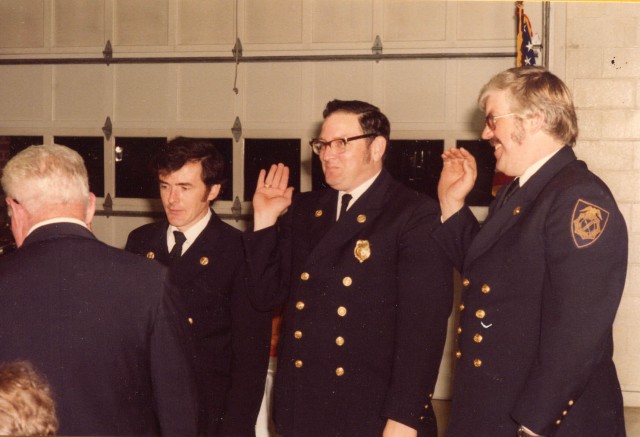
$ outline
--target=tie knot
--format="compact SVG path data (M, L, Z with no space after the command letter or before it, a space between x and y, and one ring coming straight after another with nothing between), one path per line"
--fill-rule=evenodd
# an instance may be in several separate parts
M346 193L342 195L341 200L340 213L338 219L342 218L343 214L346 212L350 202L353 197L352 195Z
M176 244L179 244L180 246L186 241L186 237L183 232L177 231L173 231L174 236Z

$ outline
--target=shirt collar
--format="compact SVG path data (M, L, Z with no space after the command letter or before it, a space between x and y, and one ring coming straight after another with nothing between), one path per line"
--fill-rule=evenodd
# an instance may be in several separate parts
M51 224L58 223L71 223L80 225L87 229L89 229L86 223L78 219L69 217L58 217L39 222L32 226L28 231L27 236L37 229L44 226Z
M368 190L375 180L380 174L381 170L372 177L351 191L349 194L351 194L352 198L348 206L347 210L351 208L351 207L358 199L360 197ZM339 191L339 195L338 197L339 203L344 194L347 194L343 191Z
M187 230L183 232L186 238L186 240L183 245L182 253L185 253L186 251L207 226L212 216L211 208L207 208L207 214ZM179 230L174 226L170 224L167 231L167 247L170 252L175 243L175 238L173 231Z
M519 186L521 187L538 171L543 167L546 162L550 160L554 155L558 153L561 149L559 149L537 161L525 170L523 174L519 178Z

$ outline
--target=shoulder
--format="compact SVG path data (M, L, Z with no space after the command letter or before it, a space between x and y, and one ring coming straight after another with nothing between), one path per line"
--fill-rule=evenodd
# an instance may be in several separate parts
M143 225L131 231L128 236L128 240L127 244L134 243L144 243L153 238L156 238L163 233L166 232L167 226L167 222L163 220L161 221L155 222Z

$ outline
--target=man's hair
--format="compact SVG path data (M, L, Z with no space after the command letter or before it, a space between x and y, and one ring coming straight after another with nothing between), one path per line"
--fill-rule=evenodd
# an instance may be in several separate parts
M328 102L323 113L324 120L330 115L336 112L343 112L358 115L360 125L364 134L368 134L372 133L385 138L388 144L390 137L390 124L388 118L375 106L365 102L356 100L346 101L336 99Z
M1 181L2 186L6 195L19 202L28 212L33 213L47 206L62 206L80 202L86 205L89 197L89 187L87 171L82 158L78 153L66 146L55 145L46 145L31 146L20 152L10 159L4 168Z
M541 67L520 67L507 70L496 75L483 87L479 94L478 103L481 110L484 112L488 95L495 91L506 91L511 111L525 118L537 114L542 114L545 119L545 132L565 144L573 146L577 140L578 132L577 118L570 91L566 85L558 77Z
M186 164L190 162L200 162L202 166L202 170L201 179L208 188L215 184L224 184L224 158L212 142L202 139L181 137L177 137L169 142L159 150L152 162L152 168L156 173L156 175L167 174L174 172L182 168Z
M52 392L44 378L40 376L29 362L20 361L0 365L0 435L55 435L58 426Z

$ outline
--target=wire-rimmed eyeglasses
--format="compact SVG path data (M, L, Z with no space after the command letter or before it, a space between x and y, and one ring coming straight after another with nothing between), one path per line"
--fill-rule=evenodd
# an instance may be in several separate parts
M309 143L314 153L318 155L327 147L329 147L336 153L340 154L345 152L347 144L351 141L360 139L374 137L378 135L374 133L369 133L365 134L346 138L337 138L330 141L326 141L318 138L311 140Z
M486 125L490 130L494 131L496 128L496 121L499 119L508 117L518 115L517 113L506 113L508 114L497 115L495 116L491 114L487 115L485 121L486 119Z

